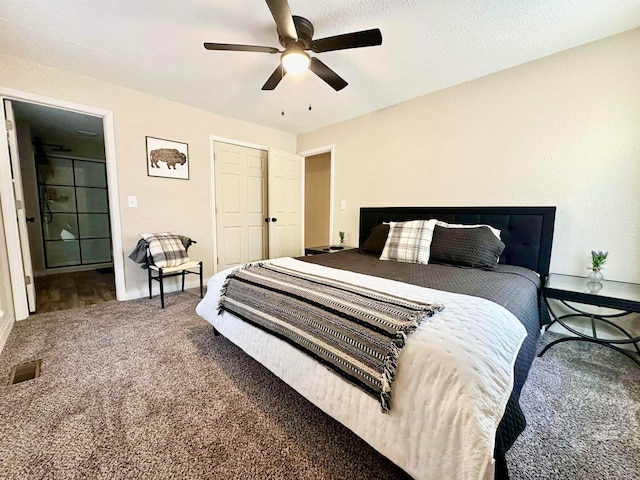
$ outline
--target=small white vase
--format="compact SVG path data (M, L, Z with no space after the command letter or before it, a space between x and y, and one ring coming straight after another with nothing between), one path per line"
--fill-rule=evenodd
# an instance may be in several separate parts
M600 283L603 279L603 275L600 269L597 269L591 268L587 276L589 282L598 283Z
M600 282L587 281L587 288L589 292L590 293L594 294L599 292L603 288L603 284Z

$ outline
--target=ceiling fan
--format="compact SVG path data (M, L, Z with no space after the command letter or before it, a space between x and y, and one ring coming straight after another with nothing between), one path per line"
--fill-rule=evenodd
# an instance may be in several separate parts
M310 21L302 17L292 15L287 0L265 0L276 23L279 42L285 50L280 50L273 47L233 44L215 43L204 43L204 47L209 50L243 51L276 54L282 54L281 62L263 86L262 90L274 90L287 72L294 73L300 73L309 69L338 92L349 84L336 73L317 58L306 53L307 49L317 53L347 49L381 45L382 41L382 36L379 29L372 29L313 40L314 28Z

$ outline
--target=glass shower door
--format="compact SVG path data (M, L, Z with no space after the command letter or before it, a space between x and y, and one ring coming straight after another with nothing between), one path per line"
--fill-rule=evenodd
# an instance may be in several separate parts
M42 210L41 214L45 249L46 266L49 268L76 265L80 263L80 246L78 238L78 231L73 166L73 160L51 157L46 169L39 168L39 179L43 182L39 185L40 199Z
M105 162L54 157L49 157L46 168L39 166L38 170L39 188L46 263L47 268L104 263L112 262L111 245Z
M76 161L75 166L76 191L78 210L78 218L80 242L81 258L83 264L112 262L108 199L107 190L105 164L96 162Z

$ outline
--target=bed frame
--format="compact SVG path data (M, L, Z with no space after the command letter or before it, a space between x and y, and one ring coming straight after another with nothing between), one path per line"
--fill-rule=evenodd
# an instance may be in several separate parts
M487 224L501 230L501 238L505 245L505 249L499 260L500 263L524 267L540 273L542 285L549 272L556 207L362 207L360 211L360 229L359 233L360 245L369 237L372 228L384 222L425 219L438 219L448 223L471 224ZM496 460L495 480L509 480L509 475L505 454L518 434L523 430L525 424L514 417L513 419L503 418L498 428L494 455ZM535 346L538 336L537 331L530 333L518 357L515 368L524 371L525 378L535 354ZM520 390L514 391L509 402L518 400ZM547 314L539 324L548 323Z
M543 282L549 271L556 207L373 207L360 208L360 222L359 239L361 244L369 237L372 228L384 222L434 218L450 223L473 224L487 224L501 230L501 237L506 247L499 261L502 263L526 267L539 273ZM494 452L496 480L509 479L505 454L517 436L525 428L524 415L517 416L519 392L515 387L508 402L515 402L514 414L504 416L498 427ZM535 354L535 346L539 331L534 324L525 342L528 348L521 350L515 365L516 375L522 375L522 385ZM214 334L218 333L214 325Z
M469 224L487 224L501 230L501 238L505 245L505 249L498 263L521 266L537 272L544 278L548 276L550 262L556 207L362 207L360 213L359 245L363 244L370 234L373 227L384 222L397 221L436 219L450 223Z

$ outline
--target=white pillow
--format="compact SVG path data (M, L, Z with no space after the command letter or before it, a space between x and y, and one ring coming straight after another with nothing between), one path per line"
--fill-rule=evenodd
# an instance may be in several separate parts
M431 241L433 236L433 231L436 224L436 220L416 220L405 222L390 222L390 229L380 260L390 260L411 263L420 263L427 264L429 259Z
M489 225L483 224L476 224L472 225L462 224L450 224L439 220L435 222L439 226L447 228L475 228L484 226L489 228L494 235L501 241L501 231Z

